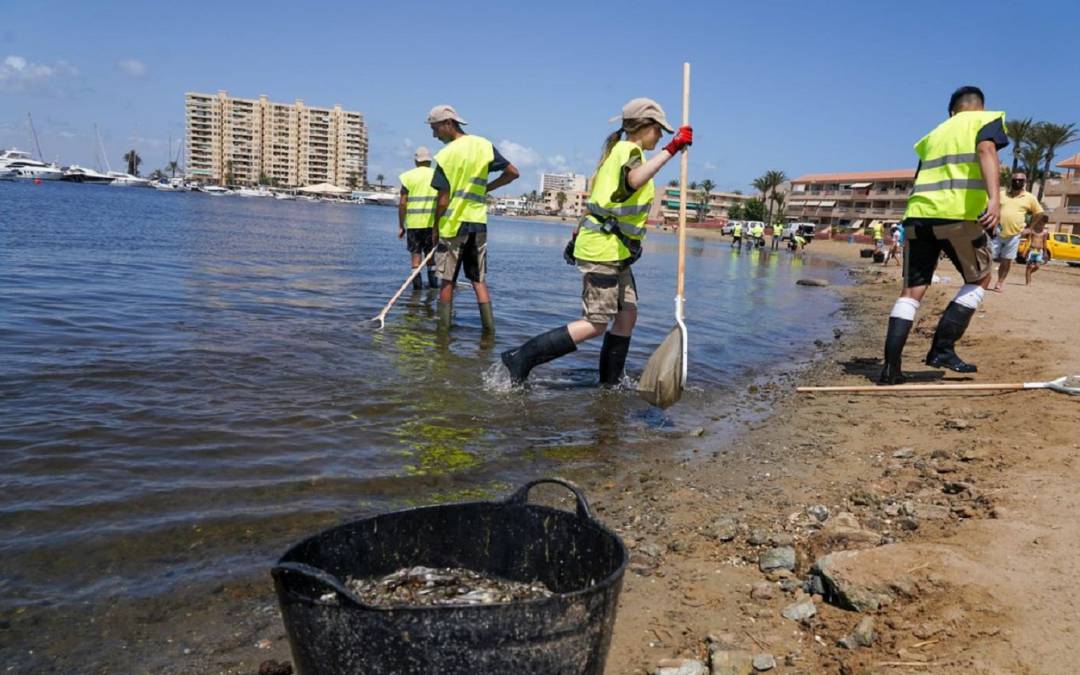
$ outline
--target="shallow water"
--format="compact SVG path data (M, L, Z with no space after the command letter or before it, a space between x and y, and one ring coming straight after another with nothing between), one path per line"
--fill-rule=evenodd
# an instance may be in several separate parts
M395 239L396 211L389 208L166 193L92 185L0 183L0 607L91 600L117 594L161 593L180 584L265 571L268 562L296 539L347 517L415 503L486 496L538 475L616 461L623 449L659 443L690 428L718 426L719 413L761 414L743 399L747 382L795 367L812 353L814 339L828 339L839 302L828 290L797 287L793 280L808 275L841 281L839 270L779 253L733 252L726 242L690 239L686 312L690 343L690 389L679 404L663 413L642 403L629 388L605 392L596 388L599 340L535 371L528 390L509 390L497 364L499 352L578 315L581 277L560 258L570 228L558 224L492 219L488 268L499 332L494 340L482 339L471 288L458 286L455 327L447 337L436 332L432 292L406 293L378 332L369 323L409 273L403 243ZM632 379L672 324L676 241L671 235L650 235L645 258L634 268L642 301L627 368Z

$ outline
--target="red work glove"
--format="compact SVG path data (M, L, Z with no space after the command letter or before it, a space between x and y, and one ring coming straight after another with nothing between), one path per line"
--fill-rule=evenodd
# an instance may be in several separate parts
M693 131L691 126L688 125L680 127L670 142L663 148L673 156L685 147L692 145L693 139Z

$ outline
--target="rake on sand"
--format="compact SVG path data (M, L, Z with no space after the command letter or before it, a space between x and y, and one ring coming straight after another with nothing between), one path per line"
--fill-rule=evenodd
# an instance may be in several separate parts
M1004 383L913 384L886 386L866 385L844 386L817 386L799 387L795 390L800 393L865 393L892 394L914 392L930 392L935 393L985 391L1011 391L1041 389L1048 389L1056 392L1080 396L1080 375L1073 375L1042 382Z

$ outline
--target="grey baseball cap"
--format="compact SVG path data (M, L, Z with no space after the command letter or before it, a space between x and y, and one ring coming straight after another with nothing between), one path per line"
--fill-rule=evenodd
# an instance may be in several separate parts
M430 150L427 148L422 146L417 148L414 154L414 162L429 162L433 159Z
M662 107L654 100L642 97L633 99L625 104L622 109L621 115L617 115L609 119L610 122L623 121L635 119L650 119L660 124L668 133L673 133L674 129L670 124Z
M453 120L462 125L468 124L457 112L451 105L438 105L432 108L427 117L427 124L433 124L449 120Z

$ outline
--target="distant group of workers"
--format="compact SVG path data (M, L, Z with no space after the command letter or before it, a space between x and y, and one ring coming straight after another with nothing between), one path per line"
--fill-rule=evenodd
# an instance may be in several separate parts
M621 123L605 140L586 209L564 253L568 263L575 264L582 275L582 317L529 339L517 348L503 352L501 358L515 384L524 382L533 368L576 350L576 344L604 334L599 363L600 383L616 385L622 377L637 313L637 289L631 265L641 257L647 217L655 194L653 178L668 161L694 141L691 126L671 127L661 106L650 98L636 98L623 105L622 114L611 119ZM434 136L446 145L432 157L427 148L418 148L414 156L415 168L402 174L399 207L399 238L405 238L414 269L434 250L428 271L428 286L440 285L438 312L440 328L451 326L454 285L462 268L474 287L484 333L494 334L495 322L486 276L486 194L519 178L519 172L487 139L464 132L465 121L449 104L434 107L426 118ZM665 133L675 134L660 152L647 159L643 153L655 149ZM414 289L423 287L419 273L414 278ZM491 173L501 174L489 182Z
M750 225L746 227L742 221L736 221L732 224L731 233L732 239L731 246L742 250L744 243L744 231L748 237L746 243L751 249L765 247L765 224L759 221L755 221ZM807 238L796 228L791 232L789 242L789 249L796 252L801 252L807 244ZM778 250L784 238L784 223L775 223L771 228L771 250Z

